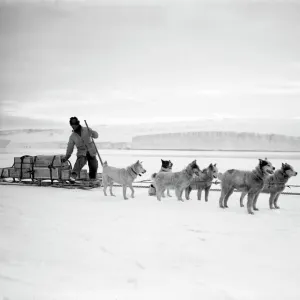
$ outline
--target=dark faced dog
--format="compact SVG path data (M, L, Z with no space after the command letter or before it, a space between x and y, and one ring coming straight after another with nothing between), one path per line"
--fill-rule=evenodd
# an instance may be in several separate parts
M160 172L172 172L173 162L172 164L171 160L165 160L161 159L161 167L159 171ZM151 184L148 191L149 196L155 196L156 194L156 190L154 185L152 184ZM173 197L170 194L170 192L168 188L167 191L167 196L169 197ZM165 196L163 191L162 197L166 197Z

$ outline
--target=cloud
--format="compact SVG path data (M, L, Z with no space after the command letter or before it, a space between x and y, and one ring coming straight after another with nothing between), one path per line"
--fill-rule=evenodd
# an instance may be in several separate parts
M299 105L295 102L300 93L300 81L299 64L300 42L295 37L299 31L297 10L293 4L266 5L258 1L221 1L212 1L190 1L175 5L173 1L164 0L126 1L126 5L121 1L102 0L107 6L88 5L82 10L62 2L54 5L20 6L10 7L6 5L1 12L4 20L0 30L0 49L3 54L0 60L0 85L1 113L21 117L40 118L48 120L53 118L64 122L73 115L99 123L130 123L181 120L192 120L196 118L212 118L256 116L283 116L295 117ZM156 2L159 7L151 8L146 5ZM128 8L129 4L138 3L143 5ZM171 3L163 7L159 4ZM13 21L18 16L18 22Z

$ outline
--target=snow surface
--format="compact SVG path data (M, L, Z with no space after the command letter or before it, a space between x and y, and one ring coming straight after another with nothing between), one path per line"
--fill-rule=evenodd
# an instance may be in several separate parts
M258 202L260 210L254 216L246 214L246 209L238 206L239 193L234 193L229 201L229 209L221 210L217 205L219 192L211 192L208 204L196 200L196 191L192 192L192 200L183 203L171 198L166 198L161 202L147 195L147 189L136 189L136 198L126 201L122 199L120 188L114 188L117 197L105 197L101 188L89 191L57 189L49 187L22 187L0 186L0 300L75 299L131 300L189 299L228 300L273 299L300 299L300 260L299 256L300 232L300 202L299 196L282 195L280 199L281 210L268 210L267 195L261 195Z

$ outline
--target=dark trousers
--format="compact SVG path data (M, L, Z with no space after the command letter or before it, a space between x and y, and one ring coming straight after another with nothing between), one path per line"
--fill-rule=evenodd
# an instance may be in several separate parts
M75 178L77 178L80 174L81 169L84 167L87 162L88 162L89 170L89 175L90 179L96 179L98 167L98 161L96 157L95 156L91 156L89 152L88 151L86 156L78 156L73 168L72 172L72 176Z

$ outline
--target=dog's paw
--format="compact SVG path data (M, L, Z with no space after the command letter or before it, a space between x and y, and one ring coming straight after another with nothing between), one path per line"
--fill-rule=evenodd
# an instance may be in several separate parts
M258 211L260 210L257 208L253 208L253 210Z
M255 214L253 213L255 212L251 211L249 212L248 213L248 214L253 215Z
M128 200L128 197L125 197L124 200Z
M131 195L131 198L134 198L134 195Z
M275 206L275 209L280 209L280 207L279 206Z
M244 204L241 204L240 207L244 207Z

